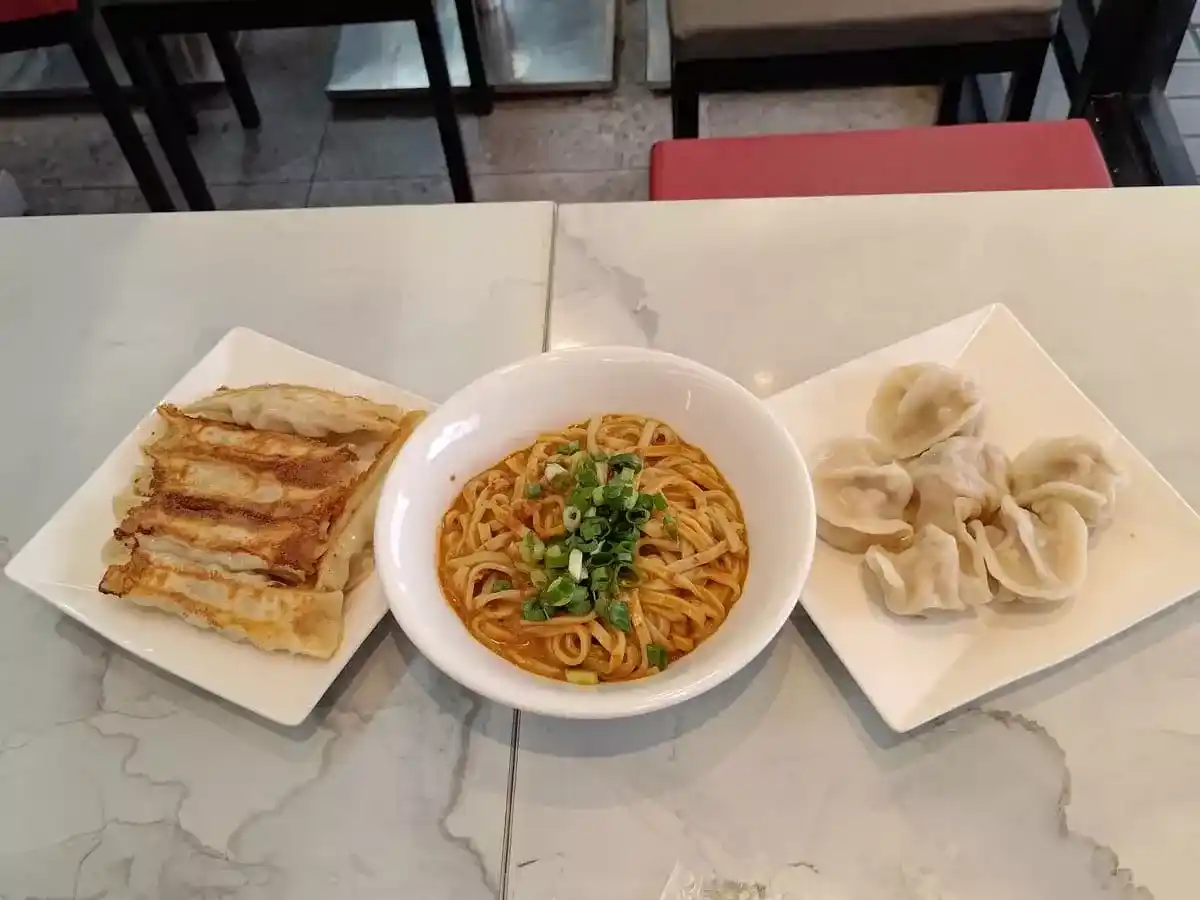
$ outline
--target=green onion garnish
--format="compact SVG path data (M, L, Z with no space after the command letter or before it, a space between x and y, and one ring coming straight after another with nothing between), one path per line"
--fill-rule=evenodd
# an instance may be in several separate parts
M510 580L504 579L498 579L492 582L491 589L494 592L513 590L513 584Z
M678 530L676 520L673 516L668 515L663 518L664 527L667 533L672 539L678 539Z
M646 646L647 661L649 665L656 667L661 671L666 669L668 664L668 652L666 648L655 643L651 643Z
M627 602L619 600L614 600L608 604L607 609L604 615L608 622L616 629L623 632L629 632L632 627Z
M535 598L530 598L523 603L522 618L527 621L546 621L549 617L546 611L542 606L539 600Z
M527 621L545 621L559 615L585 616L593 612L612 627L627 633L633 628L629 606L619 595L639 580L635 563L637 543L644 527L655 512L669 509L663 493L642 493L634 486L644 461L635 453L603 454L581 453L578 441L558 446L561 454L572 455L571 470L554 461L544 467L544 481L564 497L563 524L566 534L546 544L531 531L526 533L518 548L539 596L525 602L522 613ZM658 646L648 652L649 663L663 669L668 662L666 649ZM526 494L530 499L545 495L543 484L527 485ZM511 581L497 578L491 590L512 589ZM668 532L675 531L675 521L669 514L662 519Z

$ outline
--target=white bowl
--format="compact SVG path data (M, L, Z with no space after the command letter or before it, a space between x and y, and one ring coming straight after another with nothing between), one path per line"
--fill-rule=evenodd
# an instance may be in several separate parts
M815 542L815 507L809 474L798 448L767 407L734 381L695 362L661 352L631 347L569 349L540 355L492 372L460 391L429 416L412 435L393 465L384 487L374 534L378 568L393 614L418 649L451 678L492 700L530 712L566 718L597 719L636 715L668 707L709 690L736 673L766 647L794 609L811 566ZM602 413L642 414L667 423L686 441L704 450L732 486L744 510L751 564L742 597L717 633L663 673L632 682L581 686L530 674L483 647L469 632L442 595L436 573L435 536L438 523L468 479L535 440L538 435Z

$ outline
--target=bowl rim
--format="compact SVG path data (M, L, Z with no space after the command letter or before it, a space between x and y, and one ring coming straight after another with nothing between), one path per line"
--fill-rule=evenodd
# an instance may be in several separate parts
M807 508L795 559L787 579L787 587L777 592L779 598L792 594L792 600L776 599L769 605L749 638L727 648L716 665L673 689L641 692L645 696L624 695L624 702L618 701L613 685L594 691L563 692L531 691L529 698L514 697L510 692L495 690L490 682L459 662L456 653L424 638L426 630L417 618L417 609L427 601L412 598L397 586L397 574L391 552L376 552L376 566L391 613L414 647L445 675L470 690L502 705L554 718L592 720L627 718L665 709L712 690L742 670L770 645L799 605L801 593L811 571L817 542L815 498L809 468L796 441L771 407L736 380L697 361L665 351L629 345L599 345L553 349L506 364L473 380L431 411L409 439L388 472L381 494L374 532L375 547L391 547L397 505L401 493L398 481L407 449L418 445L424 433L441 429L440 420L458 405L470 404L474 396L523 369L552 367L566 360L633 360L665 363L717 384L754 408L768 429L772 429L790 456L802 497L798 505ZM560 682L543 678L513 665L514 670L534 679L556 685ZM643 686L653 678L626 683ZM481 652L492 653L480 644Z

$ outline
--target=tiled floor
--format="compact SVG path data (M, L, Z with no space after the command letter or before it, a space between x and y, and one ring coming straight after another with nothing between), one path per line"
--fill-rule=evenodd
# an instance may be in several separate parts
M304 30L249 33L242 44L248 73L263 113L263 127L256 133L243 132L223 95L200 111L201 131L194 151L220 208L253 208L440 202L450 198L434 122L411 104L373 102L366 113L331 107L322 92L330 71L336 31ZM646 197L649 146L670 134L669 101L644 88L645 41L643 0L623 0L618 88L612 93L570 97L505 99L487 118L462 117L462 126L477 195L484 200L549 199L564 201L637 199ZM30 118L0 118L0 166L15 175L34 213L98 213L145 209L128 169L99 115L59 115ZM703 116L709 134L732 134L906 126L932 123L937 96L933 88L890 88L769 95L725 96L707 101ZM1039 106L1043 115L1062 115L1061 85L1050 71Z
M1166 89L1168 99L1194 168L1200 173L1200 3L1193 13L1193 26L1182 44L1179 55Z

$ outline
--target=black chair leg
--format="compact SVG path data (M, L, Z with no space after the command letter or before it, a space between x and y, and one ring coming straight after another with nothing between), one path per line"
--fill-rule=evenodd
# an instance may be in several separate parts
M678 63L673 65L671 91L673 138L699 138L699 114L700 96L688 66Z
M208 36L225 80L227 90L233 102L242 125L246 129L251 130L258 129L261 124L261 116L244 70L240 56L235 46L231 35L227 32L208 32Z
M1027 61L1013 71L1006 99L1004 117L1005 121L1028 121L1031 117L1049 49L1049 41L1029 54Z
M462 137L454 104L452 89L444 48L432 3L424 4L414 20L428 77L434 110L455 202L472 202L474 198Z
M135 37L129 36L113 26L110 19L109 25L119 54L133 82L145 98L146 110L159 142L190 208L194 210L213 210L215 206L178 119L171 111L161 86L154 77L145 49Z
M171 110L178 118L181 126L186 133L191 136L197 135L199 131L199 124L192 110L189 98L175 76L163 40L157 35L150 35L145 41L147 58L155 77L161 85Z
M470 79L470 89L471 109L477 116L490 115L494 107L493 92L488 82L485 60L473 0L456 0L456 8L463 49Z
M155 212L174 212L175 207L165 183L152 158L117 82L97 42L90 23L78 15L72 27L70 45L84 75L133 173L149 209Z
M938 125L952 125L959 124L964 85L964 79L960 77L948 80L943 84L936 123Z

